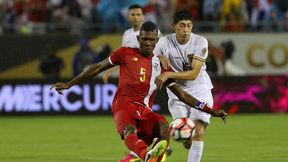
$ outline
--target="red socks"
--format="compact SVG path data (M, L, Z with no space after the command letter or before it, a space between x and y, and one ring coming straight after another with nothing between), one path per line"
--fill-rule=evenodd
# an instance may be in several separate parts
M146 153L147 149L147 147L148 147L144 141L138 138L136 133L132 133L134 134L130 134L125 137L124 142L125 140L125 145L132 151L136 153L140 158L144 160L145 158Z

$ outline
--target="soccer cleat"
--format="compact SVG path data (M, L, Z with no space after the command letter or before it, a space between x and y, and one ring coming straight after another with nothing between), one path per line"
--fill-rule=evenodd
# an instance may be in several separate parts
M171 147L169 146L168 146L165 153L164 154L161 160L161 162L165 162L167 159L167 157L171 155L173 151Z
M167 145L167 141L166 140L162 140L158 142L151 150L146 153L145 162L157 162L158 157L164 153L166 149Z
M119 161L120 162L141 162L141 159L132 155L133 154L127 154L127 156Z
M161 160L161 162L165 162L167 159L167 152L165 152Z

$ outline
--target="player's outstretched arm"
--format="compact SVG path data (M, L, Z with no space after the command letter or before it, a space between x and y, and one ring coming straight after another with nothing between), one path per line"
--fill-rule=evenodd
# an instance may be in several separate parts
M215 117L221 117L224 121L225 123L225 117L226 119L227 113L223 110L219 109L215 110L207 106L207 104L203 102L201 102L181 89L177 84L175 84L169 87L169 88L179 99L180 100L188 105L201 111L203 111L210 114Z
M98 63L92 65L70 81L65 83L56 83L51 86L50 90L54 88L59 94L63 94L62 91L82 82L86 81L96 76L103 71L108 69L114 66L112 65L111 65L108 59L106 59Z

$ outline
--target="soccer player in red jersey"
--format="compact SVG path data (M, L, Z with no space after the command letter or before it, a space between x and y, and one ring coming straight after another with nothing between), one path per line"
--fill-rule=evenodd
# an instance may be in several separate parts
M154 82L156 77L164 71L161 67L159 58L153 55L153 50L158 40L158 28L153 22L146 22L141 26L138 38L140 44L140 48L130 48L122 47L112 53L109 58L99 63L93 65L67 83L55 83L50 89L54 88L59 94L63 94L62 91L68 89L74 85L92 78L103 71L116 65L120 65L120 75L118 88L113 100L112 111L113 119L115 123L117 131L123 140L128 149L134 152L145 162L160 162L168 144L169 140L169 136L168 129L169 125L166 119L162 116L152 111L151 107L154 99L157 88ZM168 80L166 84L170 89L182 101L191 106L208 113L216 117L226 117L227 113L222 110L214 110L210 108L204 103L202 103L182 90L173 80ZM158 138L157 142L151 150L146 149L151 145L154 138Z

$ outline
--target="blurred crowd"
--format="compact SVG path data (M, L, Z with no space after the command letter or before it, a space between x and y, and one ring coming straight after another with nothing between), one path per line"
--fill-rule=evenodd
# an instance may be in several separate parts
M80 34L84 32L118 32L128 28L129 24L126 18L128 7L132 4L136 3L143 6L146 19L157 23L164 32L170 31L171 14L176 10L185 9L191 13L196 23L195 29L202 31L226 31L230 32L253 31L288 31L288 0L0 0L0 33L21 33L26 34L35 33L40 34L52 32L69 32L75 34Z
M71 66L73 71L72 70L74 78L78 75L88 67L93 64L101 61L105 59L109 56L112 51L112 49L110 45L105 43L106 44L101 44L94 49L90 46L89 41L90 40L84 37L80 37L78 45L79 45L79 49L74 53L73 59L70 65L65 65L67 66ZM38 67L39 72L41 73L44 79L52 81L56 81L60 79L61 79L61 70L63 70L65 66L64 64L64 60L56 54L57 50L55 48L52 44L47 44L47 49L44 51L47 51L47 54L43 56L40 60Z

